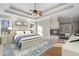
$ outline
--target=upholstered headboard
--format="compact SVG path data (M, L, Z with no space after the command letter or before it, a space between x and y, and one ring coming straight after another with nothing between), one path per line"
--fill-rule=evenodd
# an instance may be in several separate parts
M21 34L30 34L30 31L15 31L15 33L16 35Z

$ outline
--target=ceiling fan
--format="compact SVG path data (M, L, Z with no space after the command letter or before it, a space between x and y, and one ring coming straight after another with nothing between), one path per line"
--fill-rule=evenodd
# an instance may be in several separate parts
M37 10L36 7L36 3L34 3L34 7L35 9L34 10L30 9L29 9L32 13L33 16L43 16L43 15L42 11Z

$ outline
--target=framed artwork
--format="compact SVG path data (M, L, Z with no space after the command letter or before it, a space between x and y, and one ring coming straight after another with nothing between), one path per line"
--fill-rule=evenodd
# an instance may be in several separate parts
M16 21L16 25L19 26L27 26L29 24L26 22Z
M27 22L23 22L23 25L26 26L29 24Z
M22 22L18 21L17 20L15 24L18 26L22 26Z
M30 28L33 28L34 26L34 24L30 24Z

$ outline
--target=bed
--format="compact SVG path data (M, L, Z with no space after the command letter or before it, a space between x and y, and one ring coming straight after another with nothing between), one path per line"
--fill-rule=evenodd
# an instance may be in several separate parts
M62 49L62 56L79 56L79 41L77 41L79 39L79 36L71 35L71 37L69 39L64 45ZM77 40L75 41L73 40Z
M22 49L27 48L33 46L37 44L39 44L44 41L40 39L42 39L40 35L34 34L27 34L29 35L23 34L22 33L20 34L15 35L14 40L15 43L18 48Z

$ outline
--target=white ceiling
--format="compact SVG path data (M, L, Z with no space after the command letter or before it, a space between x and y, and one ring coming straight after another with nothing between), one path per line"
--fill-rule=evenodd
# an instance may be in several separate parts
M34 9L35 5L34 7L34 3L8 3L10 4L6 3L0 3L0 8L4 9L5 7L9 6L13 6L17 7L21 9L29 12L29 9ZM45 11L46 10L59 4L60 3L36 3L36 9L39 10Z
M62 3L64 4L60 3L36 3L36 7L38 11L39 10L43 11L43 16L32 16L27 14L29 13L32 13L28 10L30 9L34 9L34 3L0 3L0 11L3 12L4 12L4 10L12 11L13 12L18 13L25 17L33 19L36 19L48 16L49 15L60 12L63 12L65 10L66 11L67 10L68 11L69 9L71 14L75 14L77 12L78 13L76 10L79 10L79 9L77 9L79 5L79 4L68 4ZM28 13L26 14L24 13L19 12L15 10L10 9L10 6L12 6L19 9L24 11ZM71 12L74 11L75 13ZM8 12L7 14L9 14ZM67 14L69 14L68 12ZM15 15L14 13L13 15ZM75 6L75 7L74 8L74 6Z

